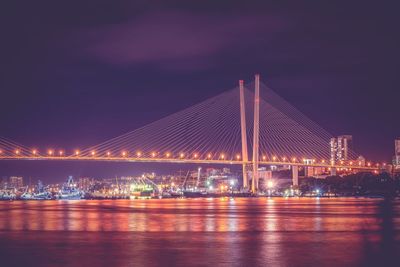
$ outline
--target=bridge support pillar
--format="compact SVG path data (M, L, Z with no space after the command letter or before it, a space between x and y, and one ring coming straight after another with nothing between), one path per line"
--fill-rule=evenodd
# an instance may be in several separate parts
M254 107L254 121L253 142L253 159L252 157L253 165L253 171L252 188L252 192L254 193L258 190L259 172L258 174L259 154L259 124L260 92L260 78L259 74L255 74L255 86Z
M298 180L298 175L299 173L298 166L292 166L292 184L293 186L297 186L299 185Z
M241 128L241 137L242 153L242 157L243 165L242 163L243 181L243 188L247 190L249 186L248 181L249 181L248 176L248 153L247 136L246 119L245 104L244 89L244 85L243 80L239 80L240 98L240 106Z

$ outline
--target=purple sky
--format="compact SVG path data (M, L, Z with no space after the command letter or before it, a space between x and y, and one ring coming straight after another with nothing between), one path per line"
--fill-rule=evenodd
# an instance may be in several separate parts
M0 135L30 146L72 148L89 146L129 131L236 86L238 79L250 80L255 72L261 73L263 81L299 109L334 135L353 134L356 152L374 160L390 160L394 151L394 139L400 135L399 112L399 19L394 1L347 1L342 3L331 1L280 1L271 5L264 1L200 1L196 4L188 1L131 1L71 1L14 1L2 10L0 53L0 83L1 93L0 116ZM112 166L92 168L83 164L71 165L51 164L50 168L33 166L31 170L22 163L4 163L0 164L0 176L32 171L34 176L51 176L64 176L78 168L85 174L96 174L96 170L111 174L128 173L135 169L154 169L153 166Z

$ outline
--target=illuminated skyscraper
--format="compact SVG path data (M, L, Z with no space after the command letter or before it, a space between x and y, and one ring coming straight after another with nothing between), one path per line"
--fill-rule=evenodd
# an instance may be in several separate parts
M346 160L350 159L350 152L353 148L353 139L351 135L342 135L335 138L331 138L330 145L331 163L333 163L337 161Z
M395 139L395 155L393 160L393 164L396 169L400 169L400 139L399 137L396 141Z

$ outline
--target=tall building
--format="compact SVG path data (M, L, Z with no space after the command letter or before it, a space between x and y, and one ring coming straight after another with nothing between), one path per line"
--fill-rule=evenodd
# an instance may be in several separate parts
M353 148L353 139L351 135L342 135L335 138L331 138L330 143L330 147L331 163L335 163L337 161L346 160L350 159L350 152Z
M9 185L10 187L19 188L23 187L23 177L11 176L9 179Z
M399 138L395 140L395 155L393 159L393 164L395 168L396 169L400 169L400 138Z

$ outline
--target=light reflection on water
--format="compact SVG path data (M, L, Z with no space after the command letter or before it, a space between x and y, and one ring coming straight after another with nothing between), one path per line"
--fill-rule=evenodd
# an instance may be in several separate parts
M0 250L5 254L0 256L9 260L11 264L24 264L27 259L20 256L28 252L35 260L26 263L30 266L52 266L42 254L52 251L51 257L62 266L74 266L74 255L87 266L108 263L112 266L179 265L183 266L216 264L245 266L270 264L282 266L301 266L317 263L328 265L354 265L364 261L366 244L371 244L373 248L379 246L382 219L379 215L379 204L381 200L359 198L318 199L304 198L294 199L275 198L271 199L263 198L215 199L119 200L102 201L94 200L70 201L30 201L0 202ZM393 222L396 239L396 249L398 249L398 234L400 230L399 203L395 201ZM97 257L107 258L99 263ZM62 250L57 249L61 245Z

